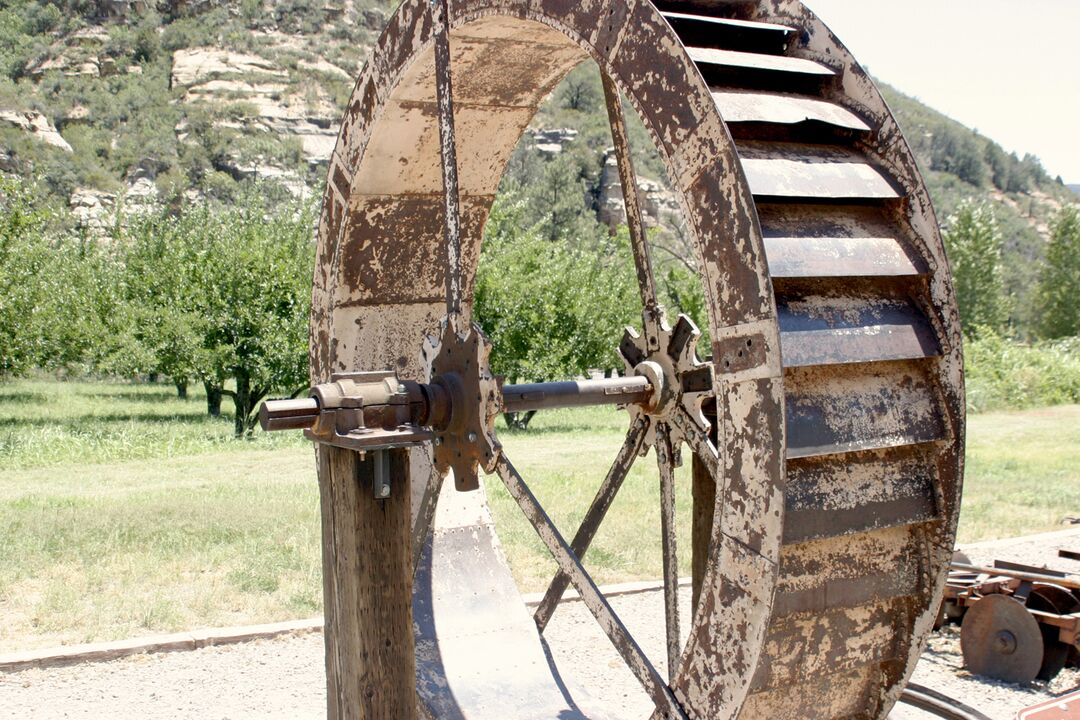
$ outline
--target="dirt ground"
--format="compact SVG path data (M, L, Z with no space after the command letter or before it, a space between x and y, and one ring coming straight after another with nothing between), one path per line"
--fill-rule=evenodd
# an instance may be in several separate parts
M323 718L325 707L322 635L317 633L192 651L138 656L110 662L0 674L0 718L135 718L160 719ZM559 610L546 633L555 661L607 707L622 709L628 717L647 717L650 709L647 699L580 602L568 602ZM950 625L932 638L913 679L970 704L996 720L1012 720L1018 710L1080 686L1080 671L1066 670L1052 684L1036 683L1021 687L980 679L963 670L958 628ZM965 548L976 563L1004 559L1033 564L1046 564L1080 573L1080 562L1056 559L1058 547L1080 548L1079 529L1014 541L976 544ZM662 657L662 600L659 591L612 597L613 606L651 657ZM921 720L929 716L902 706L893 712L892 720Z

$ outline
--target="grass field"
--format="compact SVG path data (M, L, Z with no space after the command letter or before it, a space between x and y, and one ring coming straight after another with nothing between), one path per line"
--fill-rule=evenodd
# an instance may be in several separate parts
M179 401L170 386L37 380L0 384L0 652L209 626L270 621L319 614L321 599L317 489L311 448L297 434L257 435L253 440L233 440L230 421L206 417L202 397ZM961 524L961 541L1056 529L1065 514L1080 514L1080 405L974 416L970 417L967 481ZM621 441L626 416L609 410L556 411L537 417L528 433L501 433L507 452L563 531L571 534ZM653 455L639 459L587 559L599 582L658 577L660 570L656 469ZM503 541L521 586L528 591L542 588L553 567L528 525L500 486L487 485ZM680 474L680 524L685 539L690 504L686 468ZM684 568L689 559L685 540L680 547Z

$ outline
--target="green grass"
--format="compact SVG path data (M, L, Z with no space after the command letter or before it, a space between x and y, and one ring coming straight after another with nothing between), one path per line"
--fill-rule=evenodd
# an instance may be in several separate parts
M233 439L232 405L228 397L223 400L222 417L212 418L207 415L201 386L192 385L187 401L178 399L173 385L93 382L61 382L40 379L0 383L0 469L28 468L75 463L120 462L139 459L179 457L214 452L306 446L299 434L256 434L251 438L238 442Z
M230 421L207 419L202 397L178 401L171 386L32 380L0 386L0 652L218 625L253 623L316 615L321 611L318 495L311 449L297 434L259 435L253 440L232 440ZM1080 405L970 416L966 490L960 530L963 541L1056 529L1065 514L1080 514ZM555 411L537 416L528 433L500 433L507 452L563 531L571 535L621 443L627 420L618 410ZM654 455L639 458L585 561L600 583L660 576L658 486ZM487 482L492 508L516 576L524 590L541 590L555 568L501 484ZM680 564L687 573L689 512L688 467L679 473Z
M1062 520L1066 515L1080 515L1080 405L1065 405L1024 411L989 413L969 416L964 493L959 530L960 540L965 542L1060 529Z

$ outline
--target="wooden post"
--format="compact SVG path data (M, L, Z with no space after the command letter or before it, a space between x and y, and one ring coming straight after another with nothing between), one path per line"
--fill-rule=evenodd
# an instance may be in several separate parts
M327 716L329 720L416 720L415 660L412 621L412 574L409 470L407 449L387 450L391 491L389 498L377 499L374 492L375 456L323 445L318 448L321 502L327 692Z

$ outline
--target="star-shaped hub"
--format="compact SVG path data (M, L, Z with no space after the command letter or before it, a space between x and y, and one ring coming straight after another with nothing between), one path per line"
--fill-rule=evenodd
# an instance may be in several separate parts
M643 447L655 445L657 424L664 423L669 429L673 449L678 454L678 448L690 432L697 432L707 438L711 426L702 412L702 403L714 394L712 364L700 362L697 355L697 346L702 333L688 316L681 314L673 327L669 327L662 317L655 325L656 331L653 337L640 334L632 328L626 328L619 350L629 375L646 376L654 389L648 405L628 405L627 409L632 417L646 419L648 428Z
M440 338L436 341L429 338L425 343L423 351L431 382L427 387L430 394L444 394L443 401L429 403L434 407L447 409L441 415L430 418L429 422L435 432L433 453L436 470L444 475L453 469L456 490L476 490L479 486L479 468L489 473L494 470L501 447L495 435L494 422L501 409L499 382L491 373L489 363L491 344L478 325L472 324L460 335L448 318L440 324Z

